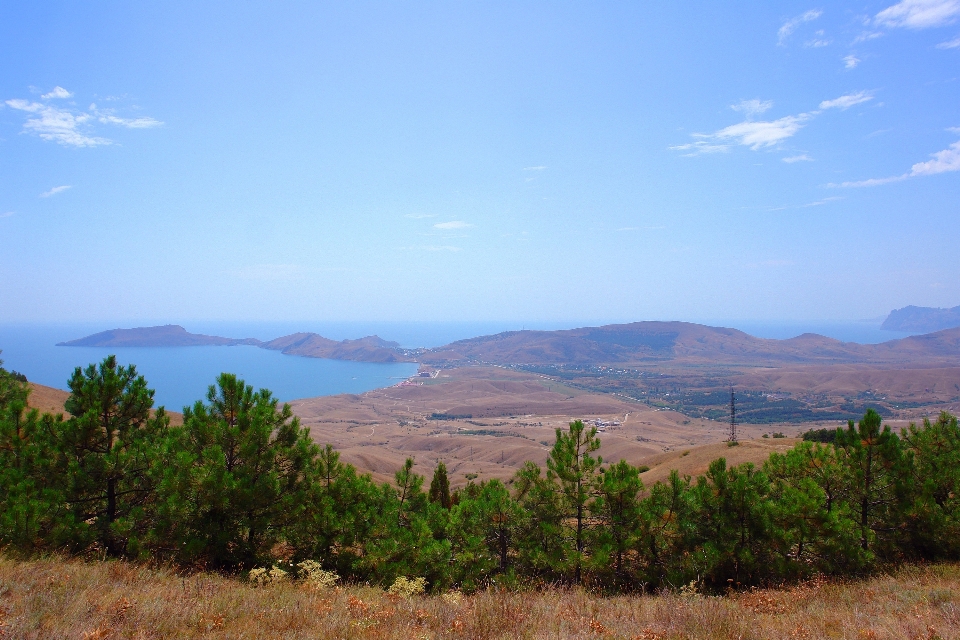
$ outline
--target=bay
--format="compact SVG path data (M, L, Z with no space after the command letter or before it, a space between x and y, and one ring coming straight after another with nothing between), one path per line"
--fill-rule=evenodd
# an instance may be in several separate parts
M289 356L279 352L250 346L215 346L168 348L130 348L56 347L56 343L104 330L104 324L93 326L79 325L29 326L0 326L0 356L6 369L19 371L38 384L64 389L75 367L99 362L108 355L115 355L121 364L134 364L155 392L155 404L177 412L205 397L207 389L221 372L234 373L256 389L267 388L281 401L343 393L358 393L395 384L415 374L418 365L414 363L368 363Z
M203 397L220 372L234 373L256 388L268 388L282 401L343 393L357 393L393 385L415 374L418 365L411 363L380 364L297 357L251 346L164 348L124 348L58 347L54 344L112 328L158 325L171 321L111 322L17 325L0 323L0 356L6 369L22 372L30 381L64 390L75 367L98 362L113 353L122 364L134 364L155 391L156 404L177 411ZM251 337L266 340L300 331L312 331L334 340L353 339L375 334L408 348L441 346L457 340L521 329L552 330L601 325L608 322L285 322L196 322L181 322L188 331L235 338ZM870 344L901 338L912 334L880 330L878 321L816 322L774 322L715 320L703 324L736 328L758 337L784 339L811 332L846 341Z

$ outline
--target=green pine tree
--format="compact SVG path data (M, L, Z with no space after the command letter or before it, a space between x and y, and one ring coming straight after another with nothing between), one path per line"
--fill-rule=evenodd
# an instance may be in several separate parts
M67 501L73 513L73 529L70 536L73 545L82 547L91 542L99 544L106 553L114 556L146 553L141 544L150 527L156 484L152 471L160 441L165 437L169 422L162 407L151 416L154 393L132 365L122 368L111 354L98 365L91 364L84 371L77 367L68 383L71 392L64 406L72 416L69 420L57 423L53 446Z
M316 476L315 461L319 452L306 428L302 428L288 405L278 406L278 402L266 388L256 392L233 374L224 373L218 377L216 386L209 386L206 404L198 401L193 407L184 409L184 426L175 430L171 441L176 461L164 481L165 522L169 530L163 537L177 541L175 553L184 560L206 563L218 568L239 568L252 566L264 559L273 545L285 539L302 521Z
M435 469L429 490L429 500L433 503L437 503L445 509L450 509L451 505L451 498L446 466L441 460Z
M590 455L601 447L596 427L587 428L580 419L569 424L569 430L565 433L560 429L556 429L556 441L547 460L548 478L556 480L559 485L566 517L572 522L572 534L573 548L568 555L568 561L572 566L574 583L580 584L582 580L582 569L586 554L586 525L588 518L588 510L602 458Z

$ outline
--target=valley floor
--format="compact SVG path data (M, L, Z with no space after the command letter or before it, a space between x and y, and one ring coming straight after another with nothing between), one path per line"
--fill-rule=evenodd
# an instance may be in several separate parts
M525 592L484 592L471 596L449 595L403 598L364 586L314 590L294 582L259 588L239 579L210 574L181 575L170 569L120 562L87 562L57 558L24 562L0 556L0 637L23 639L74 638L81 640L132 638L403 638L551 638L710 639L743 638L947 639L960 637L960 565L942 564L907 568L861 581L821 582L714 597L689 594L601 597L576 590L553 589Z

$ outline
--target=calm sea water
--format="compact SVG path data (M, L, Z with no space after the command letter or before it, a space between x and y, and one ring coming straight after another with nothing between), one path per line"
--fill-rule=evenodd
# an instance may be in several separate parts
M0 325L0 356L6 368L22 372L33 382L63 389L75 367L97 362L113 352L122 364L134 364L156 392L155 403L177 411L199 399L204 399L207 388L221 372L235 373L256 388L268 388L282 401L343 393L358 393L395 384L415 373L418 365L409 363L384 364L352 362L290 356L254 347L124 348L55 347L55 343L78 338L117 326L130 327L130 323L76 323L53 325ZM335 340L352 339L374 334L408 347L435 347L461 339L526 328L545 330L564 329L604 323L479 323L449 322L443 323L359 322L287 323L192 322L182 324L191 332L239 338L251 337L266 340L299 331L313 331ZM845 341L877 343L910 335L880 330L878 322L784 324L716 321L707 324L737 328L759 337L784 339L810 331Z

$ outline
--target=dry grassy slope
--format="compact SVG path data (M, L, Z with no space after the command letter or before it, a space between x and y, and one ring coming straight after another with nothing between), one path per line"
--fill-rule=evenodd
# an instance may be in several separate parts
M64 404L69 396L68 392L63 390L49 387L30 382L30 394L28 398L28 407L37 409L42 413L63 414L66 419L69 415L64 409ZM177 412L167 412L172 425L180 425L183 421L183 417L181 413Z
M729 447L727 443L717 443L666 452L651 456L642 462L651 468L642 474L643 483L648 487L659 481L667 480L672 470L677 470L681 477L685 475L693 477L705 474L711 462L719 458L725 458L729 467L749 462L759 467L774 452L782 453L796 445L800 440L796 438L762 438L750 440L742 440L738 446Z
M458 341L431 351L422 356L424 362L439 363L468 360L498 363L556 364L637 363L645 361L668 361L678 363L741 364L861 363L892 364L943 362L956 363L960 357L960 328L887 342L880 345L866 345L844 342L811 333L785 340L756 338L738 330L681 322L639 322L629 324L556 331L528 331L510 332Z
M956 400L960 393L960 367L916 367L880 368L861 365L838 365L824 366L811 365L779 368L766 368L747 371L737 377L737 386L741 388L781 391L799 395L822 394L833 396L840 395L854 395L867 391L925 404L945 404L944 409L956 411L960 406Z
M354 586L316 591L294 581L258 588L238 579L215 574L184 574L168 568L119 562L85 562L53 558L24 562L0 557L0 636L28 640L55 638L99 639L116 638L185 639L282 638L290 640L321 638L368 638L407 640L418 638L483 640L525 638L676 640L696 639L737 640L834 638L852 640L946 639L960 637L960 567L947 564L909 567L862 581L806 583L783 589L765 589L717 597L683 596L672 593L601 598L583 590L491 591L459 597L392 597L375 588Z
M64 404L70 394L66 391L29 382L30 394L28 398L28 406L37 409L43 413L62 413L66 415L64 408Z
M438 460L443 460L450 471L453 486L462 486L471 473L481 480L491 478L509 479L527 459L543 465L558 428L565 429L573 419L616 421L622 424L608 427L600 434L602 445L599 454L609 462L625 459L635 465L663 451L719 442L726 438L726 424L707 420L693 419L674 412L662 411L609 394L595 394L574 390L532 374L493 367L468 367L441 371L439 376L420 386L391 387L358 395L342 395L292 401L291 406L318 443L331 444L340 451L343 460L371 473L379 480L390 480L407 456L417 460L417 472L428 476ZM758 437L770 427L744 426L744 439ZM468 419L446 420L428 419L435 413L473 416Z

